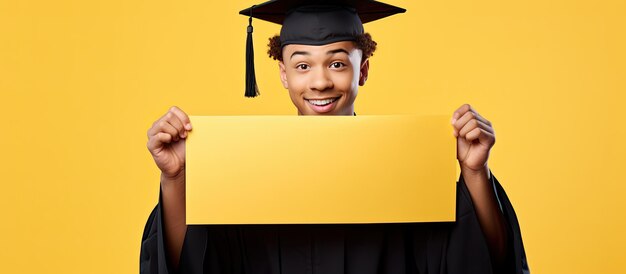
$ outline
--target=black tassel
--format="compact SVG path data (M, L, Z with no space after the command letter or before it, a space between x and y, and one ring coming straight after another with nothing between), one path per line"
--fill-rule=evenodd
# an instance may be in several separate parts
M246 82L245 97L255 97L259 95L258 87L257 86L255 73L254 62L254 55L252 35L253 30L252 21L252 11L255 6L251 6L250 11L249 24L247 28L246 53Z

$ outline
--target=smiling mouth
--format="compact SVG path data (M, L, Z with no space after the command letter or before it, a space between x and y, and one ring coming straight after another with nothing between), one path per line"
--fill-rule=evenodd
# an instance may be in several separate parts
M306 101L315 106L326 106L333 103L338 100L341 96L339 96L334 98L318 99L307 99L305 98Z

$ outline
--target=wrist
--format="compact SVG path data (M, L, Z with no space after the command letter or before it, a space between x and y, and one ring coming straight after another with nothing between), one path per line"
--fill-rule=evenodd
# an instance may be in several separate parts
M490 173L489 168L487 164L484 165L484 166L478 169L472 169L468 167L465 167L461 166L461 171L462 175L466 182L467 181L488 181L490 178Z
M185 172L186 171L182 170L178 173L173 175L167 175L163 173L161 173L161 186L164 191L167 189L174 188L179 188L183 187L184 189L185 181Z

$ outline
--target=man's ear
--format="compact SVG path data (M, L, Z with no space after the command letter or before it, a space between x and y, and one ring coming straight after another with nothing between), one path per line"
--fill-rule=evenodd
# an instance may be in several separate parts
M359 81L359 85L362 86L364 85L368 78L369 64L369 59L365 59L367 60L363 61L360 67Z
M288 83L286 73L286 68L283 62L281 61L279 61L279 65L280 77L282 83L285 89L288 89Z

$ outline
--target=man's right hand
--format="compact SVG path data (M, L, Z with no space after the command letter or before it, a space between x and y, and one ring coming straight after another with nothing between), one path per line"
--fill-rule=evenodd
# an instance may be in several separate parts
M156 164L161 171L163 181L184 181L180 178L184 176L185 162L185 140L192 128L188 115L176 106L172 106L163 116L153 123L152 127L147 132L148 138L147 147L151 154Z
M161 171L161 180L163 215L163 225L166 248L169 262L176 269L178 268L180 256L187 228L185 220L186 216L185 205L185 141L189 131L192 129L189 117L181 110L175 106L170 108L168 112L155 122L147 132L148 138L147 146L156 164Z

